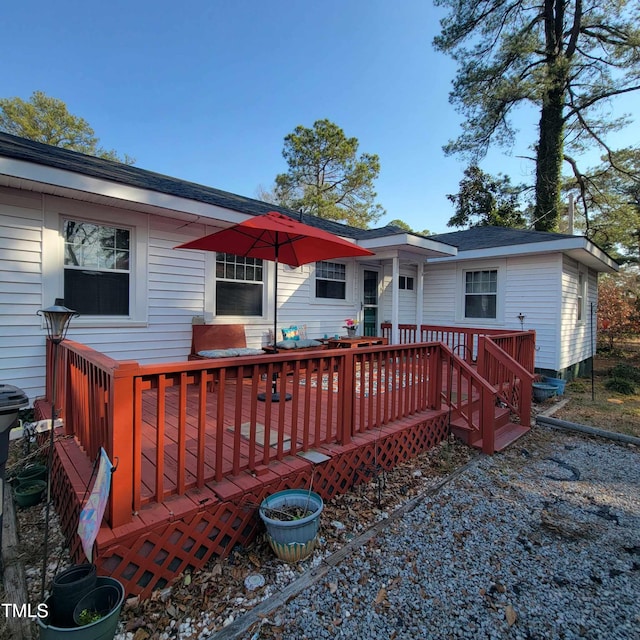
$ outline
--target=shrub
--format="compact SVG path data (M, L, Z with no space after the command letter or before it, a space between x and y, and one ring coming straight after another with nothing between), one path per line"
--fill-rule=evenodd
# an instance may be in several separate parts
M588 391L588 386L584 382L580 381L572 381L567 384L567 389L573 392L578 393L584 393Z
M640 383L640 369L631 365L624 363L619 363L609 371L609 375L613 378L616 378L625 380L629 380L635 383Z
M627 379L617 378L612 378L605 383L605 387L609 390L625 395L634 395L636 390L633 382Z

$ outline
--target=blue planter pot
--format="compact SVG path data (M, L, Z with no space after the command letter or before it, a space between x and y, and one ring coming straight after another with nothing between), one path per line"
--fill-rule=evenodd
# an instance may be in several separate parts
M309 556L315 548L321 513L323 509L323 500L317 493L299 489L279 491L263 501L259 509L259 514L266 527L269 544L278 557L286 562L296 562ZM311 511L310 515L300 518L289 520L280 520L277 512L293 508Z
M564 394L566 383L567 381L562 379L543 376L542 380L544 384L551 385L556 388L556 393L560 396Z
M533 397L535 401L540 402L545 400L555 395L556 395L557 390L556 386L548 384L542 383L532 383L533 393Z

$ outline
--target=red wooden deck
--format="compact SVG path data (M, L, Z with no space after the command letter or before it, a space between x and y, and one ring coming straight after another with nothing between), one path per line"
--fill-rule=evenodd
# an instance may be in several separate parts
M273 491L310 485L327 500L369 479L373 467L387 470L446 439L453 419L458 432L469 432L469 442L494 449L497 390L439 343L325 351L315 355L272 355L228 361L205 361L149 366L113 361L77 343L64 342L58 358L64 374L58 390L66 437L57 440L54 473L54 493L62 525L71 542L72 556L79 561L83 556L75 531L92 464L102 445L118 468L113 475L110 504L96 544L96 561L101 571L125 582L128 593L146 596L187 569L199 569L214 555L225 556L236 544L248 544L258 531L256 506ZM278 378L278 391L292 394L289 402L271 402L269 392L274 373ZM327 455L327 460L316 465L298 454L313 450ZM510 391L511 401L518 405L520 392ZM267 392L267 402L257 401L260 392ZM513 387L523 388L519 378Z

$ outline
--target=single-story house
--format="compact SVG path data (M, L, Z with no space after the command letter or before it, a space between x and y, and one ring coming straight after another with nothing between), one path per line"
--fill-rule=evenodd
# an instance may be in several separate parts
M259 529L254 507L274 491L312 485L326 499L349 490L380 469L389 469L442 441L452 433L489 454L502 449L529 430L534 365L545 371L573 370L591 354L591 307L596 301L598 272L616 271L616 263L588 240L577 236L485 228L427 237L394 227L362 230L290 211L281 212L338 235L374 252L366 258L337 259L278 269L278 327L306 325L307 336L329 340L326 350L188 360L195 332L230 334L231 329L206 325L233 325L249 348L267 346L273 321L274 264L227 254L175 249L178 245L273 209L273 205L136 168L0 134L0 342L0 380L26 390L42 418L55 400L65 436L54 441L51 491L74 561L85 556L76 531L99 448L117 463L94 555L99 571L122 580L128 593L147 596L179 575L254 539ZM53 350L37 312L59 298L77 312L66 341ZM331 337L343 333L346 318L358 319L362 335L378 337L364 348L333 348Z
M33 401L45 391L45 329L37 311L61 298L81 315L72 321L69 337L119 360L134 359L142 364L185 360L191 347L192 322L245 324L247 346L265 346L273 317L273 264L221 254L174 249L177 245L273 209L274 205L171 177L0 133L0 344L0 381L21 387ZM280 325L305 324L308 336L324 337L342 333L346 317L359 320L364 335L380 335L382 324L391 325L391 342L400 342L399 326L430 324L512 330L535 329L537 342L536 368L550 373L574 372L592 353L598 273L617 271L616 261L583 236L486 227L426 237L391 226L365 230L281 209L286 214L351 240L375 253L371 258L335 260L291 268L281 265L277 293Z

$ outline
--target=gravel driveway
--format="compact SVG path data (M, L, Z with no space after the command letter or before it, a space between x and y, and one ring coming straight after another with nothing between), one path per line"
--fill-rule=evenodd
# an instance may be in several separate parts
M271 610L265 600L262 617L248 629L233 634L230 627L212 638L352 639L487 638L558 638L640 639L640 452L635 447L539 428L501 454L477 459L450 482L398 518L389 518L388 526L340 561L305 578L305 585L291 600Z

